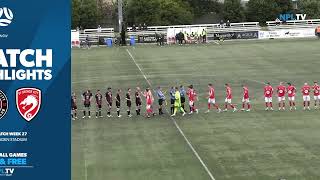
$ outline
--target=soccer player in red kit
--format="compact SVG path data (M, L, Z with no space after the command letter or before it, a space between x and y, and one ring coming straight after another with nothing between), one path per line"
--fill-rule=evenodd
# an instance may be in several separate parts
M242 109L240 110L245 111L245 104L246 106L247 104L247 109L246 111L249 112L250 112L251 108L251 106L249 98L249 90L247 86L243 85L242 84L243 89L243 93L242 104Z
M187 90L187 95L189 99L189 101L190 113L188 114L192 114L194 112L198 113L198 109L194 106L196 105L194 104L197 98L197 96L196 92L193 88L193 85L190 85L188 91Z
M280 82L279 86L277 86L278 99L278 103L279 111L282 109L283 110L285 110L285 100L286 88L283 84L283 82Z
M295 98L296 90L295 86L290 83L288 83L287 91L288 95L289 105L290 105L290 109L291 111L293 107L296 111L295 101Z
M320 106L320 87L317 82L314 82L313 90L314 92L314 97L315 105L315 109L317 109L318 105L317 107L318 103Z
M208 110L204 113L208 113L210 112L211 104L213 104L213 106L217 109L220 114L221 110L217 104L216 105L215 96L215 89L214 89L212 84L211 83L209 84L208 85L209 90L208 95Z
M304 85L301 89L301 91L303 95L303 100L304 110L306 110L306 107L309 111L310 109L310 99L311 101L310 96L311 87L307 84L309 83L304 83Z
M266 109L264 110L269 110L270 107L270 110L274 110L273 109L272 101L273 89L269 82L268 82L264 88L264 93L265 101Z
M153 104L154 99L152 95L151 90L148 88L147 88L144 94L143 94L146 99L146 112L147 118L150 118L150 115L153 114L152 104Z
M237 111L236 107L232 104L232 90L229 84L225 84L226 89L226 93L225 106L224 112L226 112L228 110L228 106L230 106L233 110L233 112Z

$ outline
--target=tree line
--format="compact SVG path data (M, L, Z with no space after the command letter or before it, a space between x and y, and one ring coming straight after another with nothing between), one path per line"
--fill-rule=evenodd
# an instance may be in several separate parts
M267 21L275 20L281 13L298 13L307 14L307 18L310 19L320 18L320 0L299 0L296 6L291 0L249 0L249 3L244 4L239 0L225 0L223 4L215 0L123 0L123 4L124 20L128 26L137 25L145 23L149 26L154 25L167 25L192 24L195 19L204 15L212 13L219 14L224 21L237 22L254 21L259 22L263 25ZM72 28L80 27L85 28L95 28L99 25L104 26L113 26L117 25L117 1L95 0L72 0Z

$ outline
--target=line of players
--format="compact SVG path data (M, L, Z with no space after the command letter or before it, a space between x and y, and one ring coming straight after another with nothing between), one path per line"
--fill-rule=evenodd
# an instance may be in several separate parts
M183 117L186 113L185 106L186 96L188 97L189 103L189 114L198 113L198 109L196 108L195 103L198 99L197 93L194 89L193 85L189 85L187 90L187 92L183 86L177 87L171 87L169 94L170 94L171 109L171 116L175 116L178 110L182 113ZM208 110L204 113L209 113L213 106L218 112L227 111L229 107L235 112L238 110L232 102L232 89L229 84L225 84L226 94L224 110L221 110L215 99L215 90L212 84L208 84L208 92L207 96L208 102ZM288 96L290 110L296 110L295 98L297 91L296 87L289 82L287 88L282 81L276 88L278 99L278 104L279 110L285 110L285 97ZM146 118L156 114L153 108L154 100L153 94L150 88L147 88L143 93L138 86L134 93L136 108L136 114L141 116L142 97L145 97L146 107ZM304 83L303 87L300 89L303 96L303 109L306 110L306 109L310 110L310 103L311 99L310 94L313 89L314 96L314 106L316 110L320 104L320 87L316 81L313 86L308 85L308 83ZM113 102L115 99L117 113L117 117L121 117L120 111L121 103L121 90L118 89L115 97L113 98L112 89L108 88L105 94L105 98L107 106L107 117L112 117L111 112ZM82 99L84 107L83 114L83 119L87 116L91 119L91 113L90 109L93 96L90 90L88 90L82 94ZM272 100L274 89L268 81L264 88L264 94L266 111L273 110L273 105ZM165 93L160 86L155 91L158 98L159 115L164 114L163 110L165 105L167 105ZM251 111L251 107L248 86L243 85L242 111ZM102 111L103 95L98 89L94 97L95 99L96 111L95 118L103 117L101 111ZM126 93L125 98L127 105L127 113L128 117L132 117L131 111L132 105L131 89L129 88ZM72 107L71 116L74 121L77 117L77 106L75 93L72 93L71 100Z

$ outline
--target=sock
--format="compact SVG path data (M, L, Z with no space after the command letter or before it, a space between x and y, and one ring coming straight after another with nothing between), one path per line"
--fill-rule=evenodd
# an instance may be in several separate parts
M265 104L268 109L268 103L266 102Z
M120 115L120 111L118 109L117 113L118 117Z
M289 104L291 108L292 105L292 102L290 100Z
M71 113L71 117L74 118L74 115L72 114Z
M251 105L249 103L248 105L248 109L251 109Z
M98 115L98 111L96 111L96 118Z
M293 102L293 106L295 106L295 102Z
M243 110L245 107L245 103L243 103L242 106Z
M102 116L101 111L100 109L99 112L99 116Z
M77 117L77 113L75 111L74 116Z
M279 109L281 107L281 103L278 103Z
M225 108L226 110L228 106L226 105L228 104L225 104Z
M110 111L108 111L107 114L110 115Z
M136 109L136 114L139 115L139 111L140 110Z
M285 108L285 102L283 102L283 108Z
M208 110L210 110L210 108L211 104L209 102L208 106Z
M234 108L234 107L231 103L230 105L233 110Z
M89 117L91 113L89 110L88 113Z
M190 108L190 112L194 111L193 110L193 107L192 106L188 107Z
M303 104L304 108L306 106L306 102L304 100Z
M310 105L310 101L308 101L308 108Z
M175 113L174 112L174 107L172 105L171 110L171 114Z
M271 109L273 106L272 102L271 101L270 103Z
M86 111L83 111L84 116L86 116Z
M184 110L185 111L184 103L183 105L182 103L182 107Z
M130 111L128 109L127 111L127 115L130 115Z

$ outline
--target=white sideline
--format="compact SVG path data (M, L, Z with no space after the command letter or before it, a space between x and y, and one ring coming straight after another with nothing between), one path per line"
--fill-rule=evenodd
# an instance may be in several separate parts
M86 159L84 159L85 169L85 180L88 180L87 169L87 164Z
M215 180L215 179L212 174L210 170L209 170L207 166L199 155L197 151L196 151L191 143L186 136L182 130L179 126L174 118L170 116L170 117L173 122L175 126L178 130L180 134L181 134L188 145L193 152L194 154L200 162L203 167L209 176L211 180ZM128 53L132 60L138 68L141 73L147 82L151 89L152 85L148 79L145 74L142 70L139 65L136 61L135 59L128 49L126 49L127 53ZM166 110L168 114L168 110L166 108Z

